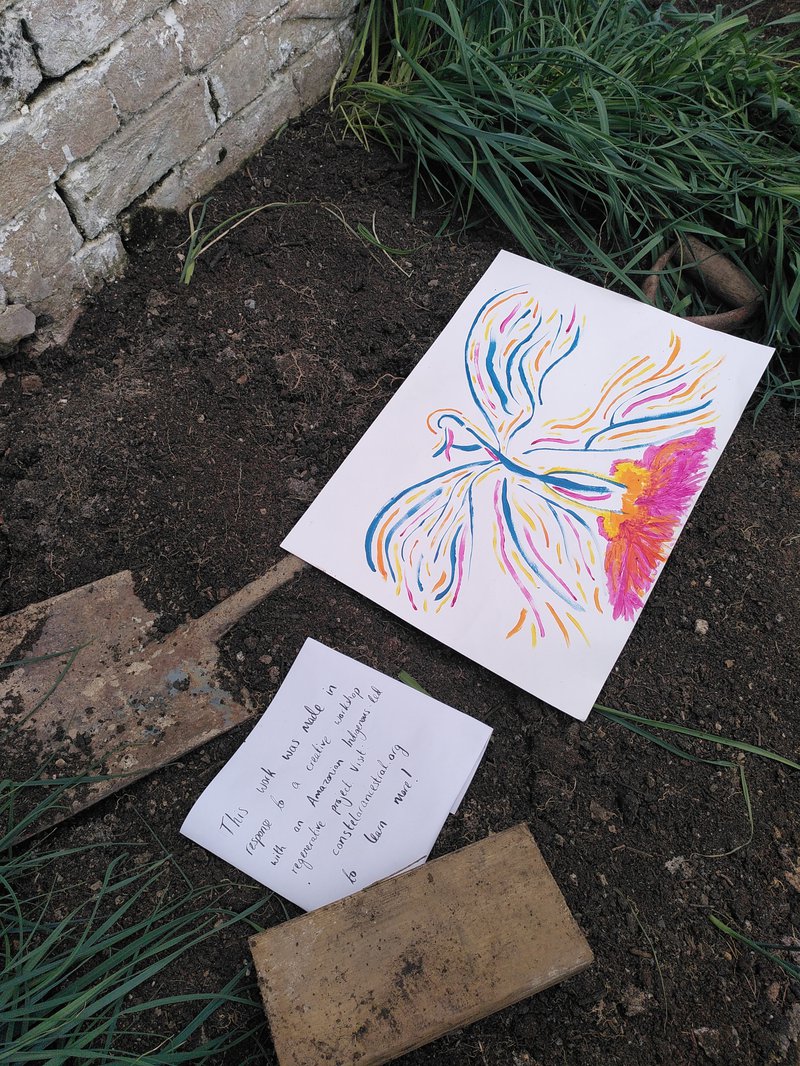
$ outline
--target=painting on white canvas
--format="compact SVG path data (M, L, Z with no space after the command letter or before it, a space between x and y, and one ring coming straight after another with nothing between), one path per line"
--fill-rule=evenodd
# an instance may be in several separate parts
M772 349L708 329L506 252L500 253L435 342L285 540L283 546L468 657L578 719L586 717L622 649L678 535L769 360Z

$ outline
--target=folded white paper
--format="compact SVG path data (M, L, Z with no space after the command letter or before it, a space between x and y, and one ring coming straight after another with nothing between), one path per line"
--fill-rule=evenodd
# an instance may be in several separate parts
M426 860L449 812L455 812L472 779L492 733L488 726L309 638L266 712L243 744L193 805L180 832L306 910L315 909Z

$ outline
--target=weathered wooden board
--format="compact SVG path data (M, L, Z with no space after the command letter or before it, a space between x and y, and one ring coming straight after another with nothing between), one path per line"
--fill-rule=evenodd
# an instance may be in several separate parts
M593 954L572 916L526 825L520 825L253 937L250 944L280 1066L322 1066L328 1064L370 1066L391 1061L402 1054L531 995L588 967Z

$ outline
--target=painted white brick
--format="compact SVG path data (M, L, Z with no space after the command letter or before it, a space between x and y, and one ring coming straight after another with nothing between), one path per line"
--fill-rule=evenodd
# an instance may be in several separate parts
M219 128L213 137L205 143L193 157L172 172L148 197L146 205L157 209L182 211L231 173L259 149L280 126L300 112L301 106L290 72L277 75L264 94Z
M64 262L51 280L51 293L31 306L37 316L37 343L52 344L63 344L71 332L81 313L81 299L85 292L83 273L73 258Z
M50 185L52 178L45 153L27 131L27 120L19 116L0 125L0 227L11 220Z
M51 76L60 76L103 49L137 23L163 5L164 0L20 0L19 11L26 21L31 38L36 44L40 63L45 73Z
M282 13L282 17L286 19L311 19L340 20L352 13L358 5L358 0L290 0Z
M214 61L207 71L212 90L218 103L217 120L224 121L242 109L263 92L277 64L278 52L276 47L271 47L271 42L266 27L259 27L251 33L245 35Z
M41 94L30 108L29 133L43 151L53 180L57 179L73 161L87 157L120 127L110 92L100 84L96 72L90 68L74 73Z
M110 231L95 239L84 243L77 253L74 260L82 274L85 289L96 290L105 281L121 276L127 264L127 256L118 232Z
M288 0L174 0L168 11L168 17L174 18L183 30L182 44L184 61L189 70L196 71L208 65L212 59L241 36L251 33L264 21L284 6Z
M122 270L126 256L115 227L120 212L148 189L152 206L182 209L236 169L284 123L326 93L352 33L350 16L356 0L0 0L0 107L0 182L0 307L27 304L38 316L39 338L62 341L76 318L81 294ZM23 106L41 82L43 73L58 81ZM20 19L25 19L30 34L22 32Z
M334 77L343 57L338 32L331 32L288 68L304 109L312 105L328 94Z
M339 25L334 20L306 17L274 19L270 30L274 41L273 47L279 57L276 67L285 67L310 50Z
M10 224L0 231L0 273L9 299L34 306L52 295L56 288L55 277L64 264L70 260L84 243L74 226L65 205L55 191L50 190Z
M13 304L0 310L0 353L15 346L20 340L30 335L34 332L36 324L36 316L22 304Z
M175 85L183 75L179 27L167 23L160 14L138 25L113 44L106 54L99 59L96 68L121 114L128 116L146 109Z
M78 224L88 237L94 237L114 222L117 215L137 197L146 191L176 164L189 157L214 131L215 123L209 107L207 87L203 78L195 77L184 82L146 112L138 116L102 145L92 157L69 168L61 182L61 190Z
M31 47L22 35L19 18L12 12L0 13L0 117L17 107L35 90L42 80L42 76Z

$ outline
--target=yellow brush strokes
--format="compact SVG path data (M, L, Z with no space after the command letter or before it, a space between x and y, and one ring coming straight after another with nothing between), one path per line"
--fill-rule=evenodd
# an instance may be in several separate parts
M568 619L575 627L583 638L587 645L589 644L589 640L584 630L575 617L568 611L566 611L566 616Z
M582 428L598 413L608 397L609 392L625 379L627 371L623 370L613 381L604 388L599 401L587 416L580 421L575 420L561 423L554 423L552 429L565 429L574 430ZM635 364L633 369L648 362L646 358L642 358Z

